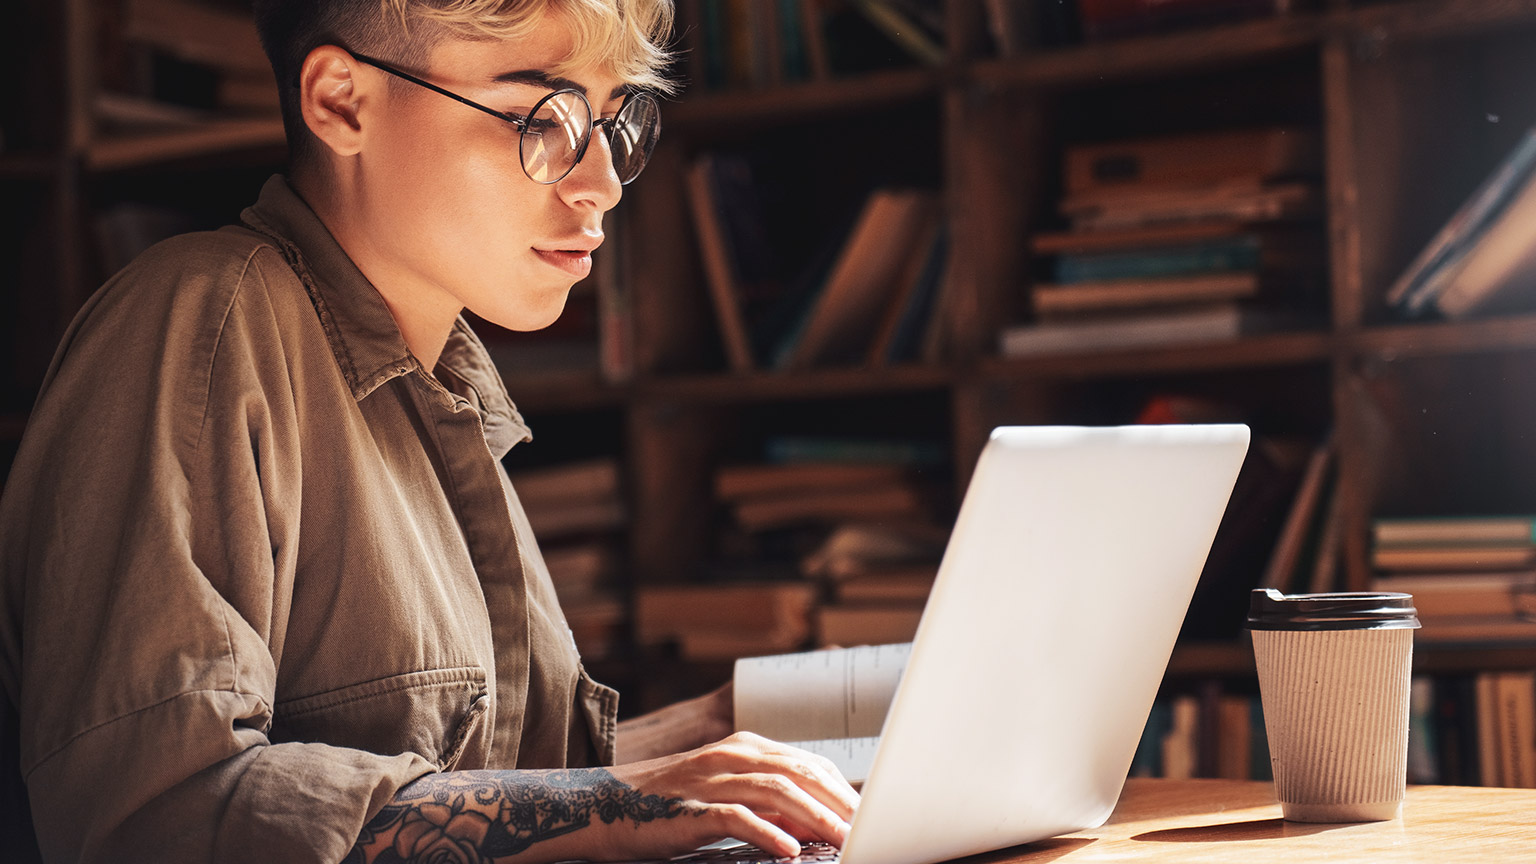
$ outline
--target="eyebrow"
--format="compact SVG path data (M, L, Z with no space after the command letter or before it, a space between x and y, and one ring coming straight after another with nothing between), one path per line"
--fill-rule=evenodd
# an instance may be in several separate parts
M571 79L560 76L551 75L547 71L534 69L507 72L496 75L493 79L496 83L513 83L547 87L552 90L567 89L577 90L585 96L591 96L585 86ZM621 85L614 88L608 99L617 99L630 94L633 88L629 85Z

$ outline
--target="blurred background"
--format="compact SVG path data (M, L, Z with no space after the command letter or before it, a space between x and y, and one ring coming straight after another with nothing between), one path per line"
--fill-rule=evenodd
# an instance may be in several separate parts
M1243 616L1248 590L1412 590L1421 603L1412 780L1517 785L1536 743L1504 767L1476 723L1500 691L1536 716L1536 533L1536 189L1529 184L1536 159L1536 3L1504 0L679 0L675 39L681 95L665 104L663 143L610 222L610 237L556 326L521 335L478 324L536 438L507 457L590 670L623 691L627 715L721 684L738 656L911 639L975 457L994 425L1244 421L1256 439L1194 601L1135 771L1173 776L1262 776L1267 767ZM91 292L154 241L231 222L285 160L273 79L240 0L19 0L0 40L0 343L0 463L8 468L59 335Z

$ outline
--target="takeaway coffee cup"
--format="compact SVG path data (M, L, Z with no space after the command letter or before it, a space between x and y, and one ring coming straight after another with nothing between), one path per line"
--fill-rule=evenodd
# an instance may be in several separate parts
M1252 635L1277 797L1286 820L1305 822L1350 822L1390 820L1399 814L1406 784L1407 738L1413 630L1419 627L1411 595L1396 593L1346 593L1286 595L1271 589L1252 592L1248 625Z

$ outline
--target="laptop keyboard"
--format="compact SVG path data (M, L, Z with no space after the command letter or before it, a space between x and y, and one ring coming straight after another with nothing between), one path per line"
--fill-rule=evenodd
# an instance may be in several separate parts
M756 847L745 844L722 849L718 848L704 849L669 859L680 864L834 864L840 859L839 850L830 844L822 843L803 843L801 855L791 858L776 857Z

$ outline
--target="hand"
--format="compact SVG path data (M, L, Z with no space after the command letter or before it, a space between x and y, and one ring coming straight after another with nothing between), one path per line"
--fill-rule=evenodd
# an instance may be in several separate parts
M685 753L608 769L616 779L644 796L656 796L673 804L678 816L649 822L617 822L606 832L612 845L604 844L615 858L674 855L725 837L734 837L786 858L800 854L800 840L819 840L841 847L860 798L829 759L748 733L739 733L723 740Z
M620 723L617 730L616 761L620 764L645 760L684 752L724 738L734 732L733 686L729 682L714 691Z

